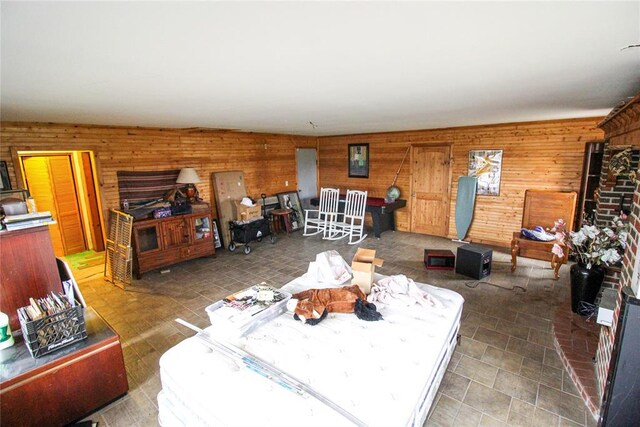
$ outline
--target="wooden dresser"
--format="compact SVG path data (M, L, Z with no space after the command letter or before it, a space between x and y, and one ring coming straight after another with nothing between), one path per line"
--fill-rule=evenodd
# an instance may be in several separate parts
M85 315L88 338L36 359L32 358L21 337L16 337L16 344L0 351L0 420L3 425L29 426L62 425L78 420L127 392L128 386L120 338L92 308L86 308ZM15 332L20 330L16 312L17 308L28 305L30 297L43 297L51 292L62 292L62 285L53 250L48 227L42 226L22 230L0 232L0 309L10 317L11 330Z
M213 232L213 223L210 213L195 213L194 214L178 215L165 218L136 221L133 226L134 254L134 262L133 266L136 278L140 279L143 273L152 270L186 260L207 256L215 256Z

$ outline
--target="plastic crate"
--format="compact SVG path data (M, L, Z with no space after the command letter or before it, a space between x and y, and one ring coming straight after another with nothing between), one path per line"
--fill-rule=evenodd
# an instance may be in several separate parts
M35 358L40 357L81 340L87 338L87 334L83 307L79 305L53 315L44 317L34 321L26 321L20 319L21 328L25 342L30 353Z

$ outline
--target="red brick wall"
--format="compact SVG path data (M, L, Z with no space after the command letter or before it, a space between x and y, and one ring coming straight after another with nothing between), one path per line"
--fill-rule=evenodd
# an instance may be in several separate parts
M598 384L600 396L603 396L612 351L614 344L617 323L620 311L621 297L621 289L626 286L630 286L635 262L637 246L640 241L640 185L636 184L634 189L633 198L633 203L629 220L630 228L629 235L627 239L627 247L624 255L622 268L620 272L611 270L607 273L604 286L612 287L618 291L616 307L614 313L612 327L601 326L598 348L596 355L596 376Z

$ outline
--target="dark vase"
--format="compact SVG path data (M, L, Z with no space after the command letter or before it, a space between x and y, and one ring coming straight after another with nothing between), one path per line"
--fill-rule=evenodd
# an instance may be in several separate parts
M605 269L599 266L593 266L589 269L583 264L575 263L570 270L571 294L571 307L573 312L582 315L586 314L581 311L581 302L585 302L593 305L604 280L605 273Z

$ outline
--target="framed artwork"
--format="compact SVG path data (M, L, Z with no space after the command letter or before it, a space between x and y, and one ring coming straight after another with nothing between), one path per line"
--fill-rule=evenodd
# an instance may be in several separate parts
M500 192L500 184L501 170L503 150L470 150L469 156L468 176L476 177L478 181L477 194L480 195L499 196Z
M294 231L304 227L304 212L301 205L298 193L297 191L285 192L277 194L278 199L281 209L289 209L293 212L290 214L292 230Z
M11 185L9 177L7 164L6 161L0 161L0 191L12 190L11 189Z
M369 144L348 144L348 176L351 178L368 178L369 174Z
M213 229L214 243L214 247L217 249L223 247L223 244L221 236L219 232L217 219L216 221L214 218L213 223Z

